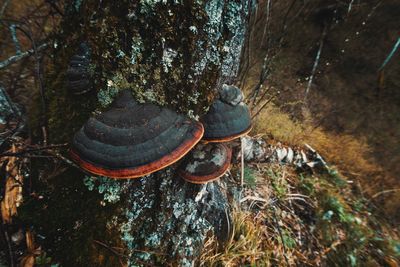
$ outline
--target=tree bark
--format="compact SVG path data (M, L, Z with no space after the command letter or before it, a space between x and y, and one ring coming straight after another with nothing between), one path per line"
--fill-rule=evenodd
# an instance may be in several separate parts
M137 100L166 106L196 119L207 110L219 87L224 83L231 84L235 82L238 71L242 46L245 38L246 18L250 5L246 0L228 1L213 0L207 1L133 1L125 0L113 1L75 0L66 10L61 32L53 44L54 52L53 62L47 71L46 92L48 131L51 143L68 141L93 112L100 112L106 108L119 90L129 88ZM57 164L39 162L39 183L35 186L46 188L42 193L46 200L41 204L26 204L24 210L26 219L32 212L37 219L34 224L36 232L45 237L41 242L44 247L50 250L50 255L64 266L117 266L121 264L136 265L173 265L192 266L200 254L205 240L210 234L215 234L222 243L228 238L230 229L229 205L222 181L200 186L186 183L175 174L176 165L139 179L118 181L103 177L87 177L79 170L68 168L48 179L49 173L60 168ZM92 75L93 90L81 96L71 94L65 84L65 75L69 60L82 42L88 44L90 51L90 68Z

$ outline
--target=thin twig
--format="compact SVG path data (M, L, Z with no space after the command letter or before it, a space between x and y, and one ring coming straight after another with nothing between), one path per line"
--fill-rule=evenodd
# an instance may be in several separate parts
M240 185L239 196L237 200L238 200L238 206L240 209L240 199L242 199L244 182L244 152L243 139L242 137L240 138L241 146L240 144L241 150L241 166L240 181Z
M9 236L7 230L5 228L5 223L3 217L1 216L2 223L1 224L1 228L3 232L5 240L6 240L8 251L10 259L10 267L14 267L15 266L14 259L14 253L13 253L11 245Z
M243 137L240 138L241 144L241 190L243 190L244 180L244 141Z
M1 62L0 63L0 69L2 69L14 63L18 62L18 61L27 57L33 54L34 54L35 50L34 49L30 49L30 50L15 55L10 57L7 59ZM38 52L43 50L47 48L50 45L46 43L43 44L37 47L36 51Z
M45 2L49 4L53 10L55 10L57 13L63 17L64 15L64 14L58 6L51 0L46 0Z
M267 200L267 199L255 196L247 196L245 197L241 199L240 198L240 203L242 203L249 200L254 201L262 202L265 203L269 203L270 201L271 200Z
M391 51L386 58L379 69L378 70L378 71L382 71L389 62L397 50L400 46L400 36L397 40L397 41L393 47Z
M279 233L282 244L284 254L283 255L285 259L287 266L290 266L288 259L286 255L286 248L285 243L281 229L278 221L277 214L275 208L276 207L272 207L274 214L273 218Z
M245 60L243 64L240 65L242 65L244 70L242 71L241 72L239 82L239 87L241 87L244 85L247 75L249 71L251 57L250 48L250 42L255 23L255 22L257 15L258 6L256 5L255 9L256 11L254 16L251 7L250 10L247 23L249 26L248 25L248 30L246 32L246 44L243 49L243 52L242 57ZM253 23L251 23L251 22L253 18ZM249 1L249 5L250 3L252 1Z
M262 101L269 91L271 87L270 86L266 88L263 93L256 102L253 108L259 105Z
M28 25L26 30L22 26L18 26L18 29L26 35L30 40L32 44L33 49L33 53L36 61L36 75L38 82L39 86L39 90L41 98L42 109L41 120L41 127L43 135L43 142L46 146L47 142L48 135L47 124L47 106L45 98L44 85L41 70L41 60L39 56L35 40Z
M375 194L370 198L372 199L377 198L379 196L384 194L396 192L400 191L400 188L396 189L390 189L381 191Z
M268 40L268 44L266 48L267 50L265 56L263 60L262 69L260 73L259 81L252 91L251 97L249 99L248 103L252 102L252 108L256 107L256 100L258 97L260 91L262 90L264 82L265 82L269 75L270 70L269 65L273 60L279 53L279 49L283 44L283 38L285 35L289 24L287 21L289 15L295 4L297 0L293 0L286 12L282 28L278 37L274 39L272 36L267 36ZM268 1L267 6L268 4L267 22L264 31L266 31L269 22L268 22L270 15L270 9L272 8L272 4ZM304 6L304 1L303 6L299 8L295 16L290 22L294 21L294 19L298 17L302 10ZM263 33L262 43L266 37L265 37ZM271 52L275 45L277 49ZM269 34L269 30L265 33Z
M351 0L348 6L347 14L348 13L349 14L352 8L352 7L354 0Z
M268 38L270 38L269 29L270 16L271 4L271 0L268 0L267 2L266 15L266 19L265 26L263 32L262 38L261 39L260 48L262 48L264 43L265 37L268 31Z
M23 150L18 152L12 153L8 153L8 152L0 154L0 157L6 157L19 156L28 153L34 152L51 149L58 148L62 148L68 146L68 144L66 143L62 144L59 144L43 146L35 148Z
M294 6L297 1L298 0L293 0L290 5L284 17L284 18L282 26L282 32L285 32L287 28L288 23L287 22L289 15Z
M252 89L253 93L251 97L252 101L252 105L254 108L255 102L255 100L258 96L259 92L262 88L264 83L268 76L269 72L269 66L268 68L269 60L269 49L266 53L266 55L263 60L263 63L259 78L259 81L253 90Z
M21 46L18 39L16 31L16 26L15 24L11 24L9 27L9 28L11 35L16 51L16 55L22 54L21 53Z
M129 249L136 252L147 253L157 255L159 255L164 256L168 254L159 252L143 250L133 248ZM102 242L97 240L92 240L96 243L103 246L114 250L115 252L115 249L110 247L106 244ZM117 251L118 255L119 255L123 257L129 257L126 255L122 254L118 252Z
M102 242L97 240L93 240L93 242L97 244L102 246L102 247L106 248L115 254L120 257L126 258L130 258L128 256L119 252L113 248Z
M41 65L41 60L39 57L35 41L32 35L31 36L31 41L33 46L35 59L36 59L36 72L39 86L40 96L41 94L42 112L42 125L43 139L45 146L47 143L48 134L47 127L47 107L45 99L44 84L42 75L41 70L42 66Z
M83 171L89 175L93 175L92 174L82 169L76 164L67 158L63 156L59 153L52 151L48 151L46 152L61 160L68 165L75 168L80 170Z
M312 70L305 93L304 100L304 102L306 102L309 91L312 85L315 74L316 71L319 63L322 50L324 42L325 37L327 32L327 28L328 28L327 24L326 24L323 29L319 43L319 48L315 58L314 64Z
M252 117L252 119L253 121L256 117L267 105L269 103L278 95L280 94L280 91L278 91L278 92L271 96L260 108Z
M3 14L4 14L7 7L11 1L12 0L6 0L2 6L0 10L0 18L2 18Z

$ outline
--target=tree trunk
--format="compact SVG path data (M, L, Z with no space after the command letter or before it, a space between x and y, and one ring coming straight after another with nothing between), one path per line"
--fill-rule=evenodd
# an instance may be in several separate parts
M119 90L129 88L137 100L170 107L195 119L206 111L218 88L224 83L234 83L238 71L241 51L245 38L246 18L250 5L246 0L228 1L213 0L207 1L139 1L125 0L113 1L75 0L66 10L61 32L54 43L54 59L47 72L46 91L47 113L41 117L48 121L48 134L51 142L68 142L92 113L104 110ZM35 230L44 239L39 241L55 260L66 266L117 266L121 264L135 265L159 265L166 264L191 266L199 255L207 236L215 234L222 243L229 236L229 203L220 181L201 186L186 183L175 174L175 165L148 176L132 180L118 181L103 177L90 177L73 168L61 168L56 162L37 162L39 168L37 188L45 188L40 192L44 197L43 204L29 203L23 208L22 218L36 217ZM93 90L80 96L73 95L65 85L65 76L71 56L76 54L79 46L83 42L89 46ZM40 117L36 111L33 121Z

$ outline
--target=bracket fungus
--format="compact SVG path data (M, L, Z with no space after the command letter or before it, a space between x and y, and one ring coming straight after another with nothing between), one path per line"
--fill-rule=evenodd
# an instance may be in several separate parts
M206 144L202 143L196 146L188 155L185 159L184 163L180 167L178 174L185 180L191 183L202 184L214 181L226 173L230 166L232 154L232 150L224 144L220 143L210 143Z
M78 95L83 94L91 90L92 84L91 79L91 75L89 67L90 63L89 56L90 58L90 50L86 43L82 43L80 46L77 54L72 56L71 60L70 60L68 69L66 73L66 84L68 88L73 94Z
M135 178L147 175L173 164L181 158L195 146L203 136L204 130L202 124L192 120L169 109L152 104L139 104L133 98L130 91L124 89L112 104L109 110L89 119L75 135L73 139L70 154L73 160L83 169L94 174L115 178Z
M209 110L201 119L205 129L203 140L207 142L228 142L239 137L247 134L251 129L251 121L250 112L246 104L242 102L243 100L243 95L240 89L234 86L223 85L220 91L219 99L216 99L212 104Z

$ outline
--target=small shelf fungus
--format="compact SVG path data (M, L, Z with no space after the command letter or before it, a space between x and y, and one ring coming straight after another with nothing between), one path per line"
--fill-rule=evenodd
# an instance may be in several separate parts
M73 160L83 169L93 174L116 178L135 178L147 175L171 165L180 159L192 149L202 138L204 131L202 124L192 120L169 109L152 104L139 104L133 98L129 90L123 90L112 104L109 110L89 119L75 135L73 139L70 154Z
M251 129L251 121L250 112L246 104L242 102L244 97L240 89L234 86L223 85L219 93L219 99L216 99L212 104L208 112L201 119L205 129L203 140L207 142L227 142L247 134Z
M71 60L70 60L68 69L66 73L66 85L69 91L76 95L84 94L92 89L92 80L91 82L92 77L90 69L90 52L89 48L86 43L82 43L80 46L77 54L72 56Z
M185 180L191 183L200 184L211 182L216 180L226 173L230 166L232 154L232 150L224 144L220 143L207 143L209 144L200 143L186 156L184 161L178 170L178 174Z

